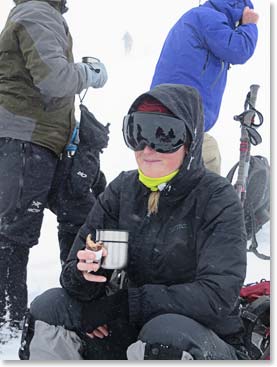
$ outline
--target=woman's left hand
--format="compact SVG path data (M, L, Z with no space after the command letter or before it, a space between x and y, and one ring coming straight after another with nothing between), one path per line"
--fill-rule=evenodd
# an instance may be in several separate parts
M90 334L100 337L94 333L96 330L100 331L101 335L107 336L107 329L106 325L111 321L119 319L129 319L129 314L128 293L127 289L123 290L123 289L111 295L107 296L87 302L82 302L82 317L81 315L82 330ZM103 327L104 325L104 329L100 329Z
M92 338L96 337L102 339L105 337L107 337L109 334L108 326L105 324L103 325L96 328L96 329L89 333L85 333L91 338Z

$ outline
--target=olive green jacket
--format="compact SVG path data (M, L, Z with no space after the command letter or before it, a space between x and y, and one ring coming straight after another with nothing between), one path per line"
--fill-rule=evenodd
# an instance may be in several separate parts
M57 7L57 3L44 0L17 0L16 5L10 12L5 26L0 36L0 137L8 137L31 142L49 148L58 155L62 152L69 139L75 123L74 112L74 96L89 86L86 70L81 63L74 63L72 52L72 39L66 22Z

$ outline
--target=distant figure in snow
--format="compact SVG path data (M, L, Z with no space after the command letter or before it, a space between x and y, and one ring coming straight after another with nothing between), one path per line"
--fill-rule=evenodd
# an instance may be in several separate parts
M123 36L122 39L124 43L124 47L125 53L126 55L130 53L132 48L133 42L133 40L129 32L127 31L126 31Z
M99 88L103 87L108 79L105 66L99 62L89 65L82 63L74 63L72 51L72 39L66 22L63 15L67 9L65 0L14 0L16 5L11 11L0 37L0 212L0 327L8 323L11 328L21 327L21 322L27 306L27 266L30 248L38 243L43 217L44 208L46 207L60 156L68 142L75 125L74 108L75 95L88 87ZM43 252L49 250L45 248L40 250L43 257Z
M154 72L151 88L163 83L174 83L194 86L199 91L203 99L205 122L204 128L207 133L213 127L217 120L227 79L227 73L231 64L244 64L253 54L256 46L258 34L256 23L258 22L258 15L253 9L253 5L250 0L208 0L204 4L190 10L184 14L170 30L165 41ZM211 135L206 133L204 136L203 151L203 157L206 167L220 174L221 158L217 142Z

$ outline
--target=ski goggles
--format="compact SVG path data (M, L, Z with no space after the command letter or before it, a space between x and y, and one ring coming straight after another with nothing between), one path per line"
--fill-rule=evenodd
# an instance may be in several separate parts
M170 115L155 113L135 112L125 116L123 122L123 134L126 145L131 149L135 151L143 150L147 146L148 146L158 152L163 153L172 153L178 150L183 145L186 140L186 129L184 121Z

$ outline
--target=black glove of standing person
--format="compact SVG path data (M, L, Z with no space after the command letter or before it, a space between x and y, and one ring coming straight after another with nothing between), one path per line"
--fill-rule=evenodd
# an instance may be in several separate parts
M80 116L80 128L79 132L80 146L87 146L96 151L101 151L108 146L109 136L109 132L110 134L109 128L110 124L108 122L105 126L100 122L95 117L92 112L90 112L86 106L80 103L81 118Z
M116 293L110 296L106 296L94 301L83 303L82 312L82 327L83 331L87 332L91 332L99 326L106 324L113 320L122 319L129 320L128 290L121 290Z

